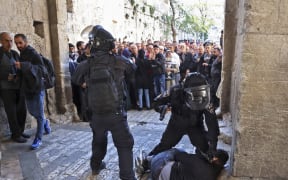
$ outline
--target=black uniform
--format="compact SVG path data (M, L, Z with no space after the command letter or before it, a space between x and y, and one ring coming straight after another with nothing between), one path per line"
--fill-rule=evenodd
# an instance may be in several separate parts
M129 61L120 56L115 56L108 52L112 49L113 38L112 35L101 27L97 25L93 29L91 34L94 35L95 45L94 43L91 50L92 56L87 62L81 63L77 68L72 78L72 80L75 84L80 85L87 80L87 90L93 93L91 90L92 85L87 74L91 69L89 69L91 65L89 61L101 61L106 62L112 60L115 62L110 68L112 69L114 78L117 88L119 102L111 106L117 106L117 110L114 112L109 113L109 112L102 113L94 109L89 107L90 115L91 115L89 119L93 134L92 147L92 155L90 165L93 173L97 175L104 166L102 162L107 152L108 131L111 132L113 141L118 151L120 175L120 179L131 180L135 180L135 175L133 169L133 150L134 140L129 128L127 121L127 116L125 103L127 95L127 90L125 82L125 76L135 72L136 66ZM95 92L95 96L100 95Z
M185 101L186 98L184 94L184 88L181 84L175 86L171 88L169 96L158 99L155 105L157 107L163 105L169 104L172 108L172 113L167 127L165 131L162 136L160 143L148 154L151 155L155 155L163 151L170 149L176 145L181 139L185 134L187 134L192 144L198 148L203 152L207 152L209 148L215 150L216 150L217 143L219 132L219 128L217 119L215 113L213 109L191 110L187 105ZM204 127L203 116L208 129L207 133L204 128Z

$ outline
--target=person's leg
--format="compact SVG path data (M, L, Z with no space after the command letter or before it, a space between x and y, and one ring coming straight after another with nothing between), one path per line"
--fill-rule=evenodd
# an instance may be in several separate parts
M102 126L98 126L97 124L90 123L93 135L92 144L92 155L90 161L90 165L93 174L98 174L99 172L103 167L101 167L102 162L107 152L107 145L108 141L107 137L108 133Z
M18 123L16 110L17 104L16 105L17 99L17 98L15 90L3 90L2 88L1 92L1 96L4 106L5 111L7 116L8 121L10 130L12 134L12 136L11 134L12 139L17 139L21 137L21 131L20 127Z
M71 84L72 94L73 102L75 105L77 109L77 114L78 112L79 117L81 117L81 112L82 114L81 109L81 87L72 83Z
M160 143L154 147L154 149L149 153L150 157L151 155L155 155L166 150L170 149L176 145L180 141L184 134L184 132L177 124L177 120L175 119L170 119L168 124L163 134L162 135Z
M203 127L199 125L194 127L189 128L188 134L187 132L189 138L192 145L196 147L196 151L197 153L197 149L200 150L205 153L207 152L209 146L208 145L208 141L206 137L206 132L204 131L204 127Z
M26 100L27 108L29 112L37 121L37 129L36 133L35 138L31 147L33 149L35 149L39 147L42 143L42 138L44 129L44 125L46 121L44 113L44 99L45 91L43 90L38 93L36 93L32 95L26 96Z
M27 114L27 110L25 101L25 97L24 94L21 93L20 90L17 93L17 118L21 133L23 134L24 133L26 120Z
M181 77L180 78L180 73L176 73L175 76L175 84L179 84Z
M165 74L161 74L160 76L159 74L159 89L160 93L164 93L166 89L165 83L166 85L165 78Z
M217 90L221 80L221 77L213 77L211 81L211 88L210 93L211 91L211 102L215 108L219 107L219 99L216 95Z
M144 93L145 97L146 106L149 110L151 108L150 101L149 89L144 89Z
M153 78L153 79L154 93L155 97L159 95L158 92L158 79L156 74Z
M135 81L131 80L133 82L130 82L130 92L131 102L132 106L134 109L137 108L137 98L138 100L137 93L137 89L135 83Z
M124 117L123 118L123 119L119 121L115 119L117 122L111 130L113 141L116 147L118 152L119 160L120 177L121 179L130 180L136 180L133 168L133 151L134 140L132 135L130 132L128 124Z
M141 88L139 89L138 90L138 97L139 107L140 111L143 107L143 89Z

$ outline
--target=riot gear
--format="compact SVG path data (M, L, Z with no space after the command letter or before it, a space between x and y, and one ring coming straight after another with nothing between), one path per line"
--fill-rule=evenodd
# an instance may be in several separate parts
M169 92L169 95L155 99L157 101L153 103L156 112L158 106L158 110L161 114L163 112L161 107L170 106L171 108L171 114L169 122L163 134L159 144L148 154L151 155L155 155L163 151L170 149L176 145L186 133L189 137L191 142L196 148L196 153L200 153L201 151L209 155L216 151L217 144L219 132L219 127L217 119L215 112L213 108L209 108L210 94L210 90L204 76L199 73L191 73L184 79L183 83L172 87ZM204 129L206 124L207 130Z
M190 73L186 78L184 83L185 101L186 106L192 110L202 110L207 108L210 102L210 88L204 76L198 73Z
M113 36L100 25L95 25L89 34L89 43L93 44L92 45L91 50L92 53L96 51L108 51L112 50L115 46L114 41L115 40Z

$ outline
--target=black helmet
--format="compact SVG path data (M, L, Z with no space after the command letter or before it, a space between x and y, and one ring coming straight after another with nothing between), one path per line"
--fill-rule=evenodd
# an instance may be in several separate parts
M210 88L205 78L202 74L196 72L194 73L190 73L186 78L184 82L185 102L188 108L189 108L192 110L202 110L208 107L208 106L210 102Z
M100 25L95 25L89 34L89 40L92 45L91 51L97 51L99 50L104 51L108 51L112 50L115 46L114 41L114 37Z

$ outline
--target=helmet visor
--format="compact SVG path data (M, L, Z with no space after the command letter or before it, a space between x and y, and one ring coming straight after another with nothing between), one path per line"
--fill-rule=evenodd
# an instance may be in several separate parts
M186 88L184 89L186 97L185 99L186 103L186 104L190 109L195 110L202 110L208 107L210 100L210 89L209 85L203 85L199 86Z

